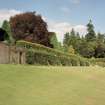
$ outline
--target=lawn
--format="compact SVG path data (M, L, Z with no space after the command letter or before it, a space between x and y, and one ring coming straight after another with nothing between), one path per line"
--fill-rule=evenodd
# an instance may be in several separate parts
M105 69L100 67L52 67L30 66L10 65L0 65L0 105L105 105Z

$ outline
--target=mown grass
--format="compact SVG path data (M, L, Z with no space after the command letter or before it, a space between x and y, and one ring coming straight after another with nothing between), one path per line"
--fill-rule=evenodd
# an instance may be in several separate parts
M0 65L0 105L105 105L105 69L100 67L57 67L31 66L10 65Z

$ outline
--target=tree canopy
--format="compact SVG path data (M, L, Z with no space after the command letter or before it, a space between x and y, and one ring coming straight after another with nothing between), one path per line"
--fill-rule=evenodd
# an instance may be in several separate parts
M24 40L35 43L42 44L46 46L51 47L50 42L48 29L47 31L47 23L42 19L41 15L37 15L36 12L27 12L25 13L19 14L15 16L10 18L10 23L12 34L15 40L16 38L16 41L19 40Z
M91 58L93 57L98 58L102 58L104 57L105 59L105 34L100 33L96 33L94 29L94 24L93 26L91 19L87 25L87 34L84 36L80 36L80 34L78 32L76 33L73 28L71 31L72 32L68 32L64 35L64 39L63 44L65 49L67 49L64 51L68 51L68 49L71 45L73 48L75 53L87 58Z

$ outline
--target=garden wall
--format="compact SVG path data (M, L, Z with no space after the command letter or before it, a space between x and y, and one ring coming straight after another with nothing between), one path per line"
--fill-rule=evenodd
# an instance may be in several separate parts
M24 59L26 59L26 55L25 50L21 49L23 48L18 48L15 46L9 46L3 43L0 43L0 64L8 64L12 63L17 64L25 64L26 60Z

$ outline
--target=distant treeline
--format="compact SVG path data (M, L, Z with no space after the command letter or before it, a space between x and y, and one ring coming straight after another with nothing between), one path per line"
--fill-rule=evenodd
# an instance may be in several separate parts
M105 58L105 34L97 33L94 31L94 24L93 26L91 19L87 25L87 34L81 37L81 35L80 34L75 32L72 28L72 30L69 34L69 32L66 33L64 38L63 45L66 52L70 50L69 48L73 47L71 48L73 48L75 53L87 58Z

